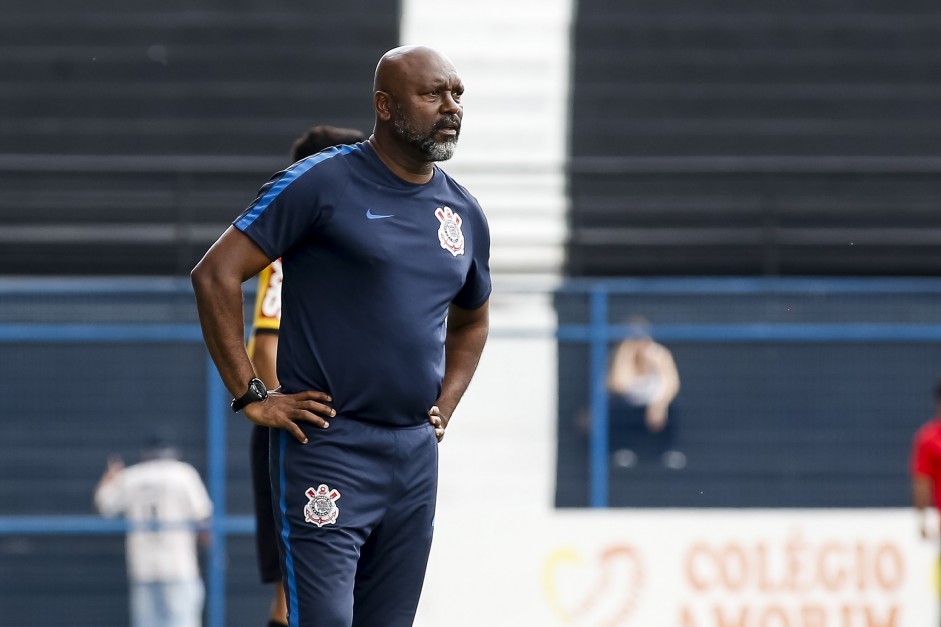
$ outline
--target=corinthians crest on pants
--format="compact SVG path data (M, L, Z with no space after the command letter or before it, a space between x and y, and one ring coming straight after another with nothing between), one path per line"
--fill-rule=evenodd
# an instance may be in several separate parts
M461 229L462 221L461 217L450 208L446 206L435 209L435 215L440 223L438 231L438 236L441 247L450 252L453 256L464 255L464 236Z
M319 527L329 524L334 524L338 518L339 510L335 502L340 498L340 493L336 490L331 490L326 484L320 484L316 490L312 487L308 488L305 493L309 500L304 509L305 521L311 523L315 524Z

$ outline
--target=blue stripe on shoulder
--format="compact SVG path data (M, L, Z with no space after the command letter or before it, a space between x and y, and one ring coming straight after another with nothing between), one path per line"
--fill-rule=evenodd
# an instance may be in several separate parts
M254 206L235 223L236 228L243 231L251 225L264 211L284 189L303 174L318 164L336 156L344 155L359 149L356 145L343 145L303 159L287 169L282 177L256 202Z
M279 509L282 519L282 526L281 533L285 556L285 570L288 578L285 584L290 627L299 627L299 620L297 590L296 579L290 539L290 526L287 514L286 499L286 487L285 464L284 459L288 434L285 430L280 430L279 437L280 437L279 448L280 452L278 461L280 493L279 498Z

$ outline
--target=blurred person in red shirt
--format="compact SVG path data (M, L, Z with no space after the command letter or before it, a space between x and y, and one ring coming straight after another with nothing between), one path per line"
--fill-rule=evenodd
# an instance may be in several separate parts
M938 530L929 533L926 521L926 512L929 507L941 508L941 379L934 388L935 413L933 418L919 429L915 435L911 460L911 471L913 482L913 501L918 514L919 530L923 538L933 537Z

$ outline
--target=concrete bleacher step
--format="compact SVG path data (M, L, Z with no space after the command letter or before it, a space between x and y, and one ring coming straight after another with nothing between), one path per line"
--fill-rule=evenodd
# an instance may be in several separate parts
M62 1L40 5L11 0L0 24L0 159L3 163L0 215L8 226L0 235L4 248L0 260L6 273L109 274L186 274L213 240L253 197L273 172L288 165L290 143L309 125L324 123L370 130L373 115L368 98L378 54L398 43L397 6L378 4L367 10L339 5L317 7L316 11L292 2L241 0L235 4L210 0L129 5L108 0L82 7Z
M870 1L772 3L717 0L663 4L648 0L627 5L609 0L580 2L575 30L572 151L576 165L583 156L597 162L628 157L857 156L936 157L941 140L941 16L932 2L914 2L899 6ZM572 179L573 216L567 268L577 275L657 273L658 260L663 273L806 273L933 272L937 262L926 245L939 226L937 212L930 212L923 184L896 168L847 176L826 166L816 176L778 178L758 170L735 177L711 171L703 176L665 176L650 167L642 171L594 171L576 166ZM681 204L638 198L640 187L649 199L661 193L666 200L689 194ZM686 208L698 200L713 214L711 220ZM815 192L799 197L808 186Z
M342 7L320 7L315 14L291 3L240 3L237 8L212 2L181 6L175 3L108 10L106 2L88 11L63 2L41 8L15 3L0 28L0 152L52 152L57 149L76 154L261 154L286 153L290 142L303 128L317 121L359 127L372 118L368 97L377 54L395 43L394 10L350 12ZM362 100L362 108L350 108L350 102Z
M771 13L784 17L791 16L826 15L839 12L892 16L898 13L894 5L888 5L881 0L834 0L823 3L813 0L796 0L785 5L759 3L749 0L676 0L666 3L656 0L635 0L628 4L617 0L591 0L591 14L633 14L647 16L666 15L672 17L681 16L695 20L711 15L726 13L741 15ZM906 11L916 14L933 15L937 5L931 0L912 0L905 3Z
M329 84L297 86L258 82L260 83L224 84L179 87L170 85L157 86L146 84L115 89L108 99L100 99L101 92L110 88L103 84L93 84L74 89L62 99L55 98L55 89L24 89L15 97L5 98L0 108L0 115L11 121L17 118L65 118L70 115L78 119L173 119L177 116L215 120L230 118L276 119L284 114L292 114L315 104L327 119L344 116L354 90L330 89ZM274 99L271 94L280 94Z
M941 192L935 176L929 173L879 172L814 173L809 171L698 174L623 172L619 176L585 174L573 184L573 199L580 209L572 218L573 232L571 241L578 251L571 262L591 268L609 262L628 264L638 272L656 273L658 254L664 272L681 273L690 255L703 261L698 271L756 272L775 271L810 273L816 265L851 274L874 272L922 268L921 273L931 274L935 256L930 247L941 232L941 212L936 211L936 197Z
M210 46L194 44L162 44L157 37L144 37L144 43L130 44L54 46L35 48L0 45L0 70L5 81L20 81L25 85L48 85L74 88L88 81L112 81L110 87L117 90L149 85L153 87L172 81L190 83L255 80L259 82L283 81L300 85L326 80L338 88L345 83L361 83L363 78L358 70L352 74L351 68L373 68L376 62L375 53L365 52L350 43L324 52L318 46L307 43L296 47L296 55L285 56L283 45L276 43L257 45L226 42Z

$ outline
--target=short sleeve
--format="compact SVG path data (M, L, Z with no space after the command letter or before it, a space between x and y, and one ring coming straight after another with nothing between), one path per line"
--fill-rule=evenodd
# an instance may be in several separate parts
M454 304L464 309L473 310L482 306L490 296L492 289L492 281L490 271L490 235L488 226L480 211L481 218L477 230L474 234L473 257L463 286L453 300Z
M337 181L342 178L339 173L345 166L336 159L331 158L349 151L350 145L339 148L333 148L298 162L289 168L274 175L260 190L256 198L233 222L233 226L241 231L254 241L271 260L279 259L298 242L309 236L310 232L321 222L330 204L329 200L337 190Z

